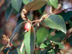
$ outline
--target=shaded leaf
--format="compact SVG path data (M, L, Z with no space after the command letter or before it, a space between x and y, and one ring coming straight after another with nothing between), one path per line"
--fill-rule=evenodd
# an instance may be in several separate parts
M8 20L11 15L13 11L13 9L10 5L5 12L5 17L7 22Z
M25 5L34 0L23 0L23 2Z
M22 2L22 0L11 0L11 4L14 9L18 12L19 12Z
M38 29L36 35L37 33L37 42L36 40L38 47L44 40L45 42L46 37L47 39L48 34L48 30L46 28L42 27Z
M68 11L70 12L65 13L62 15L65 21L67 21L71 18L72 14L72 11Z
M35 47L35 32L33 27L31 27L31 31L30 40L31 50L31 54L33 54Z
M67 40L70 44L72 47L72 37L71 35L68 39L67 37Z
M49 0L51 4L52 4L54 8L57 8L58 6L58 0Z
M56 44L54 51L55 54L58 52L59 48L58 44L57 46Z
M46 5L43 6L43 7L38 10L41 15L42 15L45 9Z
M18 54L17 49L14 49L13 52L14 54Z
M41 54L49 54L46 52L52 49L52 45L49 43L47 43L47 48L46 46L44 50L39 53Z
M57 42L64 39L66 36L63 32L59 32L57 33L56 34L56 35L51 37L51 38L46 41L49 42L50 42L50 40L54 41L58 41Z
M64 45L61 44L61 42L54 42L53 40L53 43L58 45L59 47L59 49L64 49L65 48Z
M60 15L50 15L49 18L48 18L44 20L46 25L51 28L60 30L66 34L67 30L66 32L66 27L65 23L63 19Z
M22 26L22 23L24 22L21 23L17 26L15 28L12 34L16 33L14 32L19 32L19 31Z
M14 34L20 31L20 30L22 26L22 23L24 22L21 23L17 26L15 27L13 32L10 38L11 41L14 37L15 38Z
M33 1L29 3L26 5L25 4L25 9L28 11L32 11L37 10L44 6L47 2L45 1L41 1L37 0L39 1Z
M43 50L45 51L40 51L40 54L45 54L49 54L45 52L47 52L47 49Z
M35 34L34 29L35 28L31 27L31 30L26 33L25 36L24 41L25 47L27 54L33 54L35 46Z

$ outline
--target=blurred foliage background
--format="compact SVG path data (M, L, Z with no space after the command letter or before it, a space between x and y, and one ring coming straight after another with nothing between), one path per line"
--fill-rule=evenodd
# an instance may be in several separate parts
M22 40L23 42L24 34L24 28L23 24L22 27L17 28L19 27L15 27L20 24L22 21L23 23L23 21L20 15L21 11L25 5L34 0L14 0L16 1L12 0L0 0L0 49L1 49L3 45L4 47L7 43L7 40L6 42L3 38L2 40L3 36L1 35L5 35L4 34L10 38L12 35L12 34L16 32L18 35L18 37L17 35L14 39L13 37L14 41L13 42L14 46L21 46ZM61 15L66 23L66 27L68 32L69 32L69 36L70 36L68 39L68 43L71 45L68 45L65 50L61 50L64 51L68 54L68 53L71 54L72 54L72 50L71 47L69 48L68 46L72 46L72 4L72 0L58 0L58 2L62 4L61 10L62 8L62 10L66 9L68 10L63 11L57 14ZM38 10L34 11L30 11L27 15L27 18L31 20L37 20L45 13L50 14L52 12L52 13L56 11L53 9L51 10L51 4L48 2L48 3L43 6L43 7ZM49 27L45 27L48 29L49 29L49 38L52 38L57 35L62 35L61 31L60 34L57 30L49 28ZM67 51L67 48L69 50L67 53L66 50ZM61 36L62 38L65 36ZM37 32L38 27L36 30ZM67 9L69 8L71 8L71 9ZM44 25L39 25L42 26ZM51 11L50 13L50 9Z

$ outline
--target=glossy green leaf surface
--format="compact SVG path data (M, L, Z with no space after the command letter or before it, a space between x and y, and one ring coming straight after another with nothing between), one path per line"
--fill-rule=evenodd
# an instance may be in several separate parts
M44 6L47 2L46 1L42 1L36 0L38 1L33 1L29 3L26 5L25 4L25 9L28 11L32 11L37 10Z
M48 5L52 5L49 0L47 3Z
M58 7L58 0L49 0L53 7L56 8Z
M27 54L33 54L35 46L35 38L34 29L35 28L31 27L31 30L26 33L25 36L24 41L25 47Z
M34 0L23 0L23 2L25 5Z
M66 27L64 19L63 20L62 16L58 15L50 15L49 18L47 18L44 20L46 25L51 28L53 29L57 29L60 30L66 34L67 30L66 32Z
M38 30L36 34L37 34L37 41L36 39L37 42L38 47L44 40L45 42L46 37L47 39L48 34L48 30L46 28L42 27L39 29Z
M27 54L30 54L31 50L30 45L30 31L28 31L25 35L24 39L24 43Z

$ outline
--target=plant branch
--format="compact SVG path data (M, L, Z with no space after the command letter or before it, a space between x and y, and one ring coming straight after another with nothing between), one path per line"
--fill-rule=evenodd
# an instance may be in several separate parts
M39 20L35 20L30 23L36 22L33 24L33 26L39 23L43 20L49 17L51 15L46 14L42 16Z
M69 8L62 10L52 13L52 14L56 14L60 13L69 9L72 9L72 7L70 8Z

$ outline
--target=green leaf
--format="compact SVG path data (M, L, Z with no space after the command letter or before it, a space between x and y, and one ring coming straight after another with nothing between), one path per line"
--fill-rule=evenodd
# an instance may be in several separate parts
M5 12L5 17L7 22L8 20L11 15L13 11L13 9L10 5Z
M58 0L49 0L51 4L52 4L54 8L57 8L58 6Z
M35 28L31 27L31 30L26 33L25 36L24 41L25 47L27 54L33 54L35 46L35 34L34 29Z
M21 54L25 54L25 49L24 45L24 41L23 39L21 46L20 47L20 51L19 49L20 53Z
M31 29L30 40L31 50L31 54L33 54L35 47L35 31L32 25Z
M67 21L71 18L72 14L72 11L68 11L70 12L65 13L62 15L65 21Z
M14 54L18 54L18 53L17 49L14 49L13 52Z
M20 49L21 48L16 48L16 49L18 53L19 54L21 54Z
M51 38L46 41L49 42L50 42L50 40L54 41L58 41L57 42L64 39L66 36L63 32L59 32L57 33L56 34L56 35L51 37Z
M48 30L46 28L42 27L39 29L38 28L37 35L37 44L38 46L45 40L48 35Z
M14 9L18 12L19 12L22 2L22 0L11 0L11 4Z
M70 44L72 47L72 37L71 35L68 39L67 37L67 40Z
M21 30L22 24L24 22L22 22L17 26L16 26L12 34L16 33L14 32L19 32L20 28Z
M61 44L61 42L54 42L53 40L53 43L59 45L59 49L65 49L64 45Z
M40 46L40 48L41 48L45 49L43 48L47 47L43 42Z
M44 20L46 25L51 28L60 30L66 34L67 30L66 32L66 27L65 22L61 16L59 15L50 15L49 18L47 18Z
M45 9L46 5L43 6L43 7L38 10L41 15L42 15Z
M30 31L28 31L25 35L24 39L24 43L27 54L30 54L31 49L30 48Z
M37 10L44 6L47 2L46 1L42 1L36 0L37 1L33 1L27 4L27 6L26 4L24 8L28 11L32 11Z
M23 0L23 2L25 5L34 0Z
M23 47L22 54L25 54L25 47Z
M15 27L13 32L10 38L11 41L14 37L13 37L16 32L17 34L20 30L22 26L22 22L23 23L22 21L18 26Z
M47 3L48 5L52 5L49 0Z
M48 51L52 49L52 46L49 42L45 45L47 45L47 48L46 46L44 50L39 53L41 54L46 54L47 52Z
M58 0L56 0L55 1L58 5Z
M47 52L47 53L51 54L55 54L53 49L52 49Z

